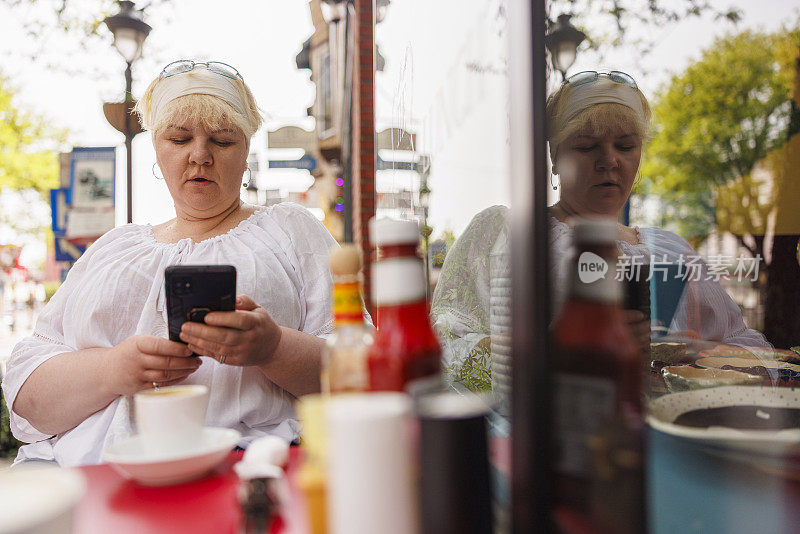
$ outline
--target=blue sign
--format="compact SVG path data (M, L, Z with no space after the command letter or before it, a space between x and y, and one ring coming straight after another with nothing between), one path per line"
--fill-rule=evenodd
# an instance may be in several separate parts
M86 246L78 246L71 243L64 237L56 236L55 239L55 261L64 261L73 262L77 261L86 250Z
M269 168L277 169L296 168L311 171L315 170L317 166L317 162L315 158L307 154L296 160L269 160Z
M62 188L58 189L50 189L51 208L52 220L51 226L54 233L63 235L66 230L66 221L68 206L70 203L70 188Z
M388 161L378 157L377 160L377 170L395 170L414 171L418 171L419 166L417 162L409 161Z

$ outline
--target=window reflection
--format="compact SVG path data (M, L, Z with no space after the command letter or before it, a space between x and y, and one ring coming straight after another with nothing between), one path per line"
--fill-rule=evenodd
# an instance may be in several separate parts
M568 263L575 252L574 217L607 216L618 224L616 268L608 270L623 286L622 307L629 321L629 334L643 347L641 364L648 424L649 531L686 531L692 528L741 532L764 530L786 531L796 520L792 507L795 485L799 398L794 393L798 375L799 302L798 239L800 235L796 206L798 199L798 102L800 98L800 34L795 23L769 31L739 28L710 41L705 48L656 84L650 80L668 61L650 63L647 73L635 66L631 70L653 109L652 128L637 129L637 102L622 95L632 89L625 78L609 72L621 65L579 61L564 85L554 84L547 112L554 191L550 214L554 312L564 318L563 302L576 283ZM602 511L614 506L613 499L595 490L608 482L611 453L598 458L596 445L609 442L608 423L590 432L583 451L593 467L582 474L588 492L578 514L596 525L607 524ZM581 397L598 410L602 403L586 392L585 384L554 379L556 408L568 399L573 426L586 432L586 425L575 424ZM746 499L758 491L758 506L770 511L768 528L748 516L756 510ZM615 390L605 421L625 414L624 394ZM576 453L563 445L564 426L556 425L558 466ZM595 113L572 112L597 98ZM562 352L555 352L555 366L564 365ZM571 129L567 126L575 116L579 125ZM644 313L634 319L631 308ZM585 373L594 366L587 358ZM596 91L603 84L612 91Z

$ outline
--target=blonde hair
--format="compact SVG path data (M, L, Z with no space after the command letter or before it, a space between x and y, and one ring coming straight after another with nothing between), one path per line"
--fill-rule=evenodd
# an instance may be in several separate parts
M151 117L153 91L163 79L159 75L148 87L134 108L144 129L156 133L171 125L182 124L186 122L201 124L213 130L232 125L240 129L248 140L254 135L263 122L263 118L258 108L254 97L248 86L239 78L233 79L241 100L245 107L244 113L237 111L231 104L216 96L198 93L181 96L167 103L157 117ZM191 71L180 76L192 76Z
M642 116L630 107L619 103L598 103L583 110L570 120L559 131L555 131L555 125L558 124L557 118L564 112L570 99L570 94L573 88L568 85L564 85L549 97L546 106L547 132L551 161L555 162L559 145L573 134L580 133L596 136L600 136L608 133L632 130L643 142L647 139L649 134L652 111L646 98L639 89L633 89L642 102Z

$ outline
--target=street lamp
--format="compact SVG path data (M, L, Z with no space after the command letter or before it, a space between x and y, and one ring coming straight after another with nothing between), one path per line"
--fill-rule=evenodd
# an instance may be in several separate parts
M120 12L103 20L114 36L114 45L127 63L125 74L126 83L125 100L121 103L124 110L124 124L115 123L109 115L119 115L111 110L113 105L103 105L106 116L113 126L124 134L127 157L127 222L132 223L132 138L142 130L137 122L134 126L131 119L131 112L135 102L132 96L132 76L131 69L132 63L141 56L143 43L151 30L151 26L144 22L140 11L135 9L134 2L126 0L118 1Z
M345 17L347 12L347 0L322 0L320 6L323 16L323 17L328 24L338 23L341 19Z
M563 81L566 77L566 73L575 61L578 47L585 38L585 34L573 26L570 22L571 14L562 14L557 17L556 22L545 37L545 44L550 54L554 68L560 72L562 76Z

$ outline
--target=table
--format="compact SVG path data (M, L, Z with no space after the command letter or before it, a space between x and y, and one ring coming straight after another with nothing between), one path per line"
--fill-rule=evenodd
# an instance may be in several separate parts
M190 534L212 533L217 534L237 533L240 525L240 515L237 497L238 479L232 469L233 464L241 459L243 452L231 452L228 457L212 474L200 480L164 487L144 487L126 479L107 464L79 467L86 478L88 491L76 510L74 533L79 534L142 534ZM291 447L289 460L286 470L290 491L290 498L281 523L271 531L283 534L304 534L308 532L304 503L297 487L293 482L301 459L301 450L297 447Z

